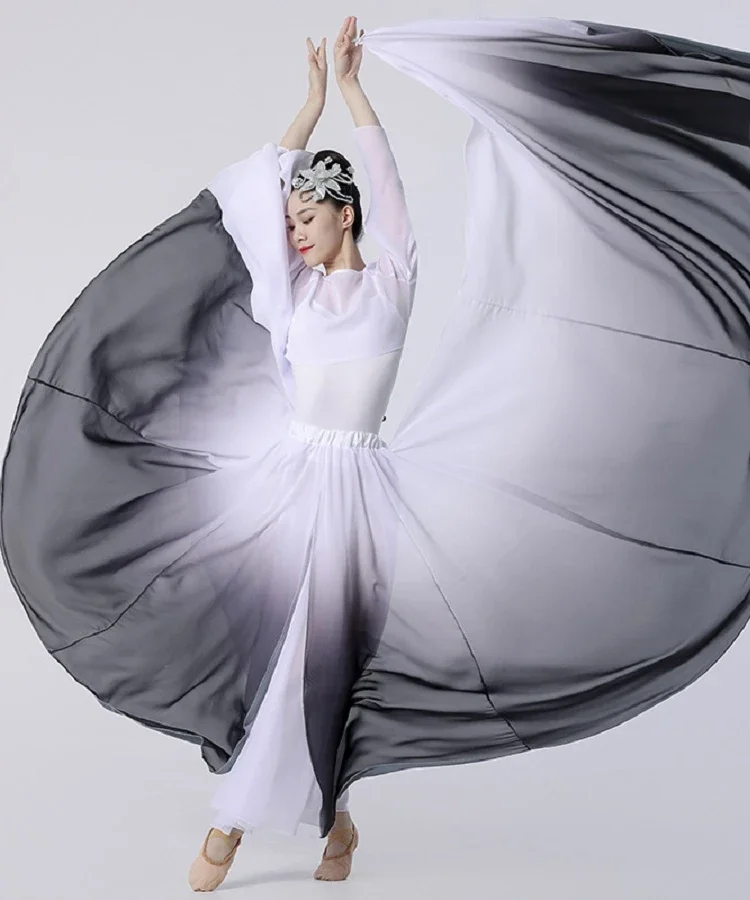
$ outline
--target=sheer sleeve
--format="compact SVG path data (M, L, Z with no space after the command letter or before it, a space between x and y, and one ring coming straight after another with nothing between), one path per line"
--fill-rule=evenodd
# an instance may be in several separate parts
M299 169L307 166L313 155L306 150L289 150L268 142L249 157L222 170L208 186L221 208L223 225L232 238L252 278L251 306L253 319L270 333L274 355L289 397L293 404L294 382L284 352L289 324L293 310L292 285L301 277L305 264L300 254L290 248L285 217L285 205L291 191L291 181Z
M366 230L381 247L383 251L377 265L384 274L410 281L416 280L418 259L417 248L407 207L404 189L386 133L380 124L356 127L355 135L370 186L370 205L365 223Z

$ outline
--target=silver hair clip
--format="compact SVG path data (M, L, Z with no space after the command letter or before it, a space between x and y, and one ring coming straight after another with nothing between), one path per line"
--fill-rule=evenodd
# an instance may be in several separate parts
M324 160L320 160L314 167L302 170L298 174L292 181L292 187L303 193L312 192L318 201L323 201L328 194L343 202L352 202L353 198L342 193L338 185L354 184L354 169L350 166L344 171L339 163L335 163L329 168L325 165L332 162L332 158L328 155Z

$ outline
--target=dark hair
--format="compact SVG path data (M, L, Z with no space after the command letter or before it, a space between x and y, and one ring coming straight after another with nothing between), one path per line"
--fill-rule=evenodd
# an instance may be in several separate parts
M354 208L354 219L352 227L352 236L355 243L359 242L363 233L363 218L359 188L354 184L340 186L341 193L351 198L349 201L343 201L327 194L324 200L333 204L336 208L342 209L349 204ZM322 150L316 152L310 164L312 168L320 161L330 157L332 163L339 163L344 171L352 165L341 153L333 150Z

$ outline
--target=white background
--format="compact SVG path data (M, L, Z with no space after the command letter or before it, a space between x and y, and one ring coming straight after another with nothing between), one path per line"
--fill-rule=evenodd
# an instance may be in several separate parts
M667 0L572 3L381 0L354 6L333 0L268 2L146 0L24 0L13 5L0 2L0 427L4 444L27 370L48 332L85 285L126 247L192 199L220 169L282 135L304 101L307 88L306 36L329 38L329 56L342 18L355 13L366 30L430 17L561 16L646 28L739 48L750 49L750 16L745 0L692 4ZM271 898L327 896L358 898L523 898L527 900L681 900L748 897L750 702L750 643L744 634L714 668L691 688L626 725L577 744L471 766L420 770L363 780L352 788L352 812L362 834L352 877L345 885L318 884L310 877L324 845L318 839L258 833L247 838L220 896ZM207 803L215 784L194 748L106 712L46 654L3 572L0 588L0 896L9 900L107 900L188 898L187 871L211 819ZM405 183L420 252L420 281L406 351L383 435L388 440L439 337L443 316L458 287L463 263L463 147L470 121L445 101L365 51L361 80L389 135ZM309 147L341 149L358 167L349 115L332 78L326 111Z

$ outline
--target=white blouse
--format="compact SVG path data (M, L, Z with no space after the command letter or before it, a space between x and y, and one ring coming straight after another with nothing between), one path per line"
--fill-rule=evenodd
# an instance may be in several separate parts
M307 266L302 255L288 243L285 209L293 178L300 169L309 167L314 153L274 147L282 191L269 188L271 145L220 174L209 187L221 204L225 228L233 236L253 279L252 309L254 318L271 332L275 355L282 375L292 375L287 387L297 420L326 428L378 432L394 385L416 289L418 257L403 186L385 131L379 124L355 128L355 135L370 185L371 201L364 227L381 247L380 256L363 270L337 270L328 275ZM283 238L284 272L280 273ZM272 203L271 192L282 202Z
M378 432L395 382L414 299L418 264L417 249L406 204L403 185L384 129L379 124L355 128L355 136L363 159L372 197L364 226L381 248L380 256L360 271L349 269L336 270L327 275L306 265L299 251L289 248L293 309L285 353L294 373L297 390L295 412L297 419L324 427Z
M287 356L291 363L336 362L373 356L403 347L407 325L411 314L417 271L417 251L406 204L403 187L386 134L381 126L373 125L355 128L355 136L364 161L372 197L364 228L382 248L379 258L361 271L349 269L337 270L326 276L321 271L308 267L299 251L289 248L294 314L288 337Z

